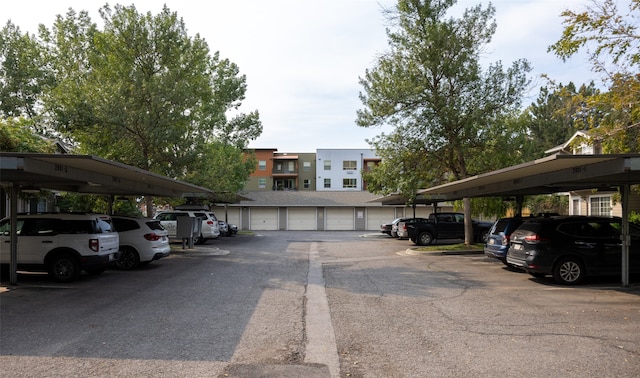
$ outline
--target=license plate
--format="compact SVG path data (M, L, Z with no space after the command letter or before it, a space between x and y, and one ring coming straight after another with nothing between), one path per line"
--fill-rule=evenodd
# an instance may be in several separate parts
M489 240L488 244L492 245L495 244L495 240L493 239L489 239Z
M522 249L522 245L520 244L513 244L512 247L514 250L520 250Z

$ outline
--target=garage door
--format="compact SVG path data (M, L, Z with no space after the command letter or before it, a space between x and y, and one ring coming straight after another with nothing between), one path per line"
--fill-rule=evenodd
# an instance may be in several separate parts
M250 208L250 230L278 230L278 208Z
M380 231L380 224L389 223L395 219L395 209L391 207L392 208L367 208L367 230L371 230Z
M326 230L354 230L354 208L326 208Z
M226 216L228 223L236 225L240 230L241 226L241 208L228 207L226 210ZM225 208L220 206L212 207L214 213L219 220L225 220Z
M287 222L287 230L317 230L316 223L316 208L304 208L290 207L287 211L288 215Z

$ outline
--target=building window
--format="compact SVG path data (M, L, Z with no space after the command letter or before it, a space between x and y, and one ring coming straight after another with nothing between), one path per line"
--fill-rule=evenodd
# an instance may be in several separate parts
M357 170L357 161L354 160L346 161L347 160L343 161L343 170Z
M331 170L331 160L324 160L324 170Z
M331 179L329 178L325 178L324 181L324 188L331 188Z
M304 189L309 189L310 187L310 180L308 179L304 179L303 181L303 185Z
M262 189L266 188L266 178L259 178L258 181L258 186L261 190Z
M266 161L264 160L259 160L258 164L258 168L259 170L264 171L266 170Z
M599 216L611 216L611 196L599 196L595 197L590 197L590 215Z
M306 171L310 171L311 169L311 162L303 162L303 170Z
M572 211L571 215L580 215L580 200L578 199L573 199L572 202Z
M357 180L355 179L343 179L343 188L357 188Z

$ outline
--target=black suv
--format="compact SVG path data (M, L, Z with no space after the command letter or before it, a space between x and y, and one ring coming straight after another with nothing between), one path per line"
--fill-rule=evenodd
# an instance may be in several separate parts
M525 220L511 235L511 243L506 259L508 264L521 268L536 277L542 277L549 274L560 284L576 284L582 281L586 275L612 275L621 274L622 269L621 240L622 219L615 217L576 216L552 216ZM630 223L631 240L629 262L630 272L640 272L640 228Z

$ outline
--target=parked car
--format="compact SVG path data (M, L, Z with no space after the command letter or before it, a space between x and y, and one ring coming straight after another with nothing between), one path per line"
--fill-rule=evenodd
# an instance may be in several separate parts
M168 235L170 239L177 239L177 218L180 216L186 216L203 218L202 219L201 233L195 237L195 244L203 244L210 239L215 239L220 236L220 232L217 219L211 212L204 210L175 210L171 211L160 211L153 219L159 220L162 226L168 231Z
M408 239L409 237L408 230L407 226L412 224L430 221L426 218L409 218L398 222L397 227L397 238L400 239Z
M508 217L499 219L496 221L489 231L484 248L484 253L486 256L498 259L508 266L506 259L507 252L509 248L511 235L515 229L516 229L521 225L524 220L522 217Z
M464 213L458 213L444 212L442 213L433 213L429 215L428 222L409 224L407 228L410 240L417 245L430 245L434 240L445 239L465 239ZM494 222L488 222L472 220L473 241L478 242L486 242L487 235Z
M120 239L120 256L115 262L116 267L123 270L129 270L134 269L141 265L145 265L153 261L169 256L171 250L169 242L168 233L157 219L135 217L112 216L113 223Z
M621 273L621 219L616 217L574 216L551 216L527 219L512 233L510 247L507 254L507 263L519 267L536 277L551 275L558 284L579 284L586 276L599 275L615 275ZM640 272L640 228L631 223L630 228L631 240L629 262L629 272Z
M231 235L236 234L238 233L238 229L237 225L233 224L228 224L229 230Z
M17 240L17 268L24 270L47 271L50 277L59 282L70 282L76 280L83 270L89 274L100 274L108 267L109 263L116 260L119 248L119 234L113 229L111 216L101 214L77 213L46 213L48 214L18 215L16 220ZM10 241L11 223L10 218L5 218L0 221L0 242L2 246L0 250L0 264L10 264Z
M402 218L397 218L392 221L393 222L382 224L380 228L381 233L383 233L395 238L397 238L397 225L400 221L408 219L410 219L406 217L400 217Z
M228 225L225 221L219 220L218 221L220 233L220 234L224 236L228 236L230 235L230 231L229 230Z

